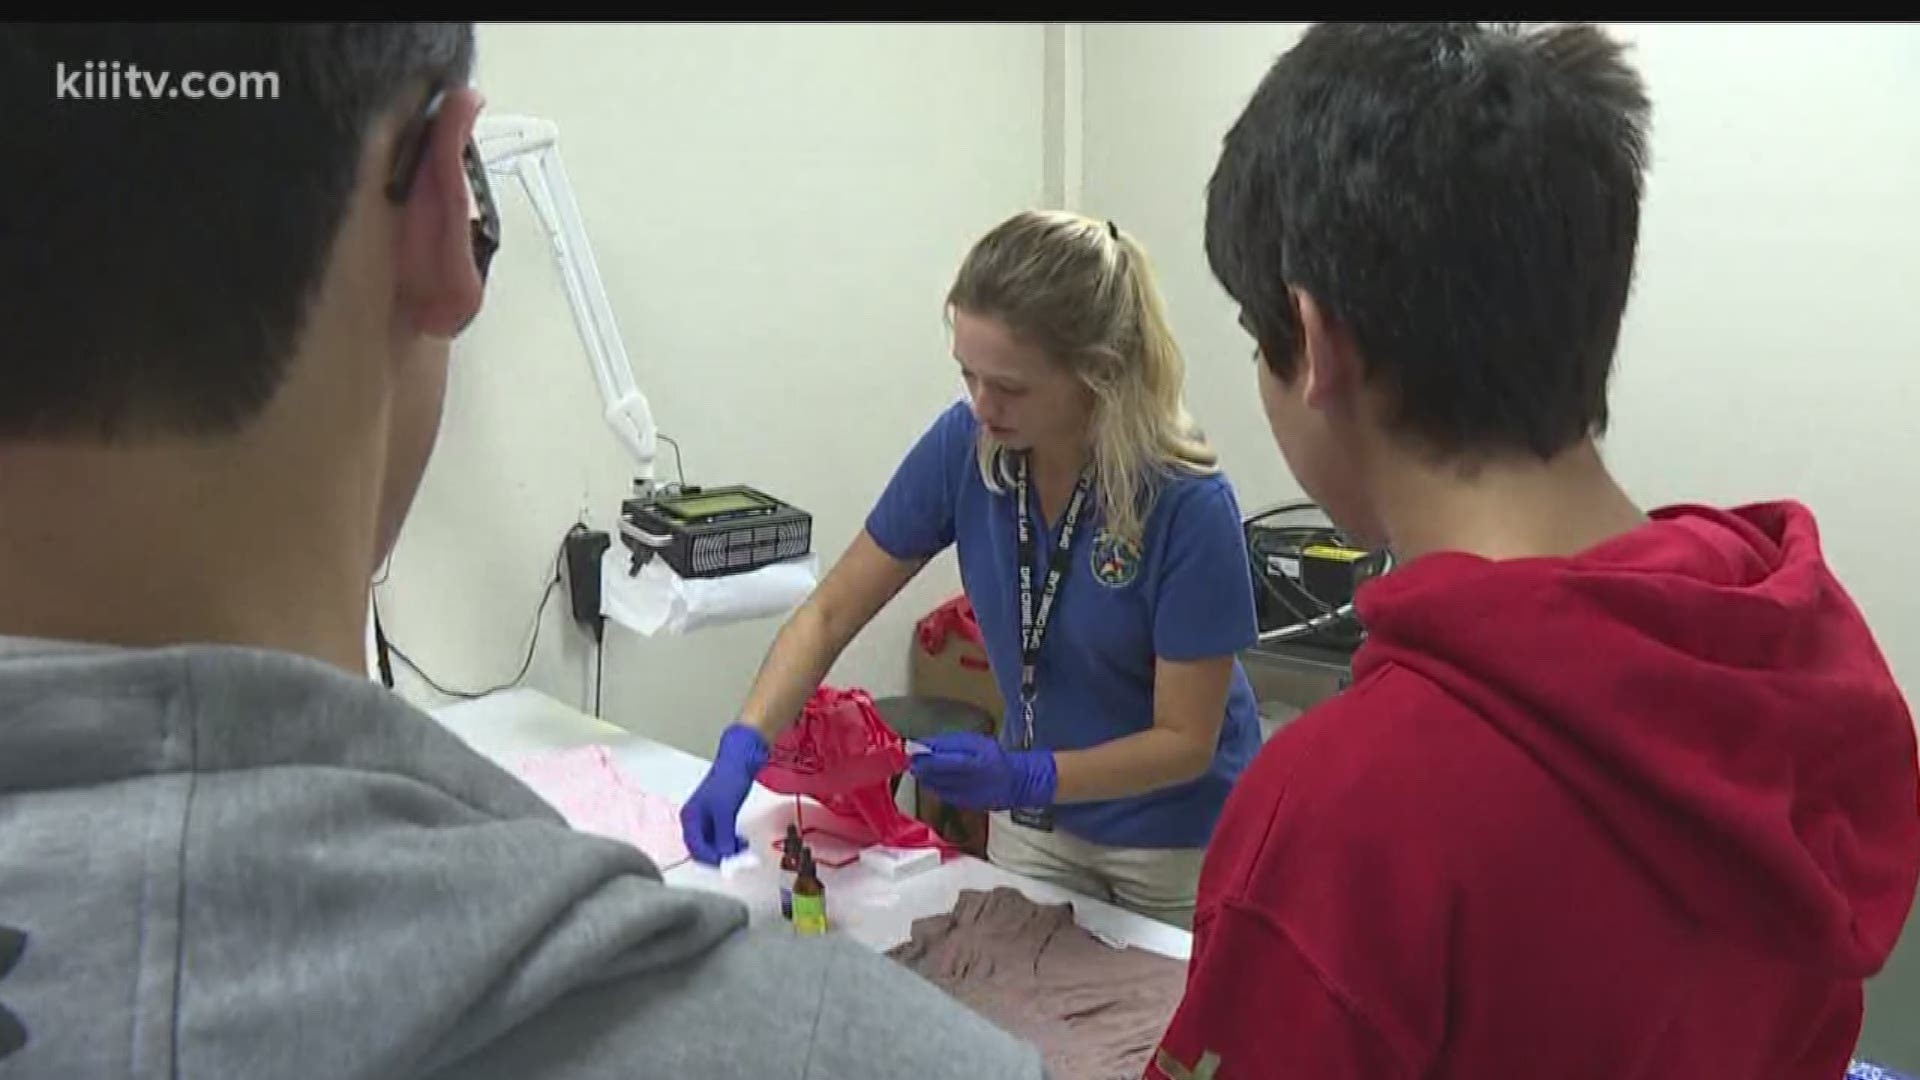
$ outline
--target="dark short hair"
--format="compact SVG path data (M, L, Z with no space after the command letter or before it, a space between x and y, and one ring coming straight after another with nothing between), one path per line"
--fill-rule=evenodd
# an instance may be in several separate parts
M470 77L475 42L471 24L266 24L0 25L0 77L7 114L0 122L0 432L0 442L34 439L126 439L155 434L216 434L235 430L259 412L280 386L343 220L372 121L436 84L464 85Z
M1650 99L1620 46L1595 26L1516 27L1467 24L1325 24L1312 27L1274 64L1227 135L1207 191L1206 250L1214 275L1236 301L1275 375L1291 381L1298 361L1300 326L1290 287L1307 292L1357 342L1369 378L1388 391L1394 426L1444 455L1523 451L1545 457L1606 429L1607 384L1633 273L1650 117Z

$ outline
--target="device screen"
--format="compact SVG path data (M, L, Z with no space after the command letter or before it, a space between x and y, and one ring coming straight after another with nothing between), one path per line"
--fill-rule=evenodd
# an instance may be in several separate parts
M663 505L665 509L681 519L696 520L719 514L766 508L767 504L762 500L746 493L733 492L691 496L677 499Z

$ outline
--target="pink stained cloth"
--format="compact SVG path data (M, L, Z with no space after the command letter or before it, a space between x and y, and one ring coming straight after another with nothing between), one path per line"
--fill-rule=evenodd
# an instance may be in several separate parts
M577 830L629 843L648 855L662 872L689 860L676 803L634 785L614 763L606 745L594 744L562 750L540 751L524 755L512 762L509 769L554 808Z

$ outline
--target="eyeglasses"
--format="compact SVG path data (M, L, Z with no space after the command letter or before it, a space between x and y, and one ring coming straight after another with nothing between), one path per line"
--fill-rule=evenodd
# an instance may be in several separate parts
M463 163L475 207L475 216L469 221L473 256L483 284L487 279L492 261L500 246L500 221L485 167L474 141L469 140L462 153ZM422 163L431 132L447 93L446 87L436 87L419 113L411 119L399 139L399 148L386 188L386 195L396 203L402 203L409 197Z

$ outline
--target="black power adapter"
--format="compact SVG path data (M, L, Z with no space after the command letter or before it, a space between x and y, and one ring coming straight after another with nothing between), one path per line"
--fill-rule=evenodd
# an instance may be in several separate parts
M601 613L601 557L610 545L610 534L576 523L569 531L563 543L566 574L573 618L592 635L596 643L601 642L604 632L604 617Z

